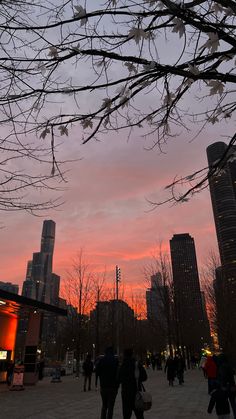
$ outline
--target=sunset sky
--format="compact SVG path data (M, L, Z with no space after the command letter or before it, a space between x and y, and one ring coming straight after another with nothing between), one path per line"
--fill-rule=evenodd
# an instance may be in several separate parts
M195 240L199 265L203 264L207 253L211 248L216 246L216 239L209 193L205 191L195 196L190 202L174 206L163 206L153 212L146 199L157 200L163 197L164 186L170 182L176 174L186 174L206 164L205 148L207 144L212 142L212 135L208 142L202 137L191 144L185 139L177 138L167 149L167 154L159 154L158 150L150 151L144 150L144 141L134 135L129 141L115 136L105 137L102 143L93 142L83 147L72 137L68 139L67 149L72 156L77 152L82 159L69 165L70 170L67 175L68 183L65 191L60 194L65 202L60 208L44 214L42 218L31 216L25 213L5 213L0 216L2 222L0 251L1 257L1 280L15 282L21 285L25 277L27 260L31 259L32 251L39 251L42 223L44 219L53 219L56 223L56 239L54 263L54 271L63 278L66 270L70 267L72 259L82 247L87 259L95 269L102 270L106 267L110 281L114 276L114 268L117 263L122 269L122 280L126 287L132 286L134 290L144 286L143 268L148 262L154 249L161 239L165 248L169 248L168 240L176 233L190 233Z

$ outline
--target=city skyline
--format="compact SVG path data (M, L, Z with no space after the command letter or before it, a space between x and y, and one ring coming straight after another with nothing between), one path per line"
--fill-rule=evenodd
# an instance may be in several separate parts
M5 227L1 231L2 237L0 248L2 259L2 271L0 280L12 281L21 285L25 277L26 263L31 256L32 250L39 248L39 236L43 219L53 218L57 225L57 239L54 255L54 270L63 278L77 252L83 247L87 260L94 264L97 269L101 271L106 267L110 281L117 263L121 268L123 280L128 288L142 288L144 281L142 270L145 265L151 261L153 250L162 239L164 248L168 251L168 241L173 234L187 232L195 238L199 267L203 264L205 255L212 247L216 248L216 236L209 192L205 191L195 196L190 202L172 207L164 206L153 212L146 199L158 199L158 194L171 179L181 170L187 173L206 164L206 140L199 144L188 144L185 140L180 148L180 159L176 159L176 145L165 155L158 155L157 150L150 152L145 151L141 142L137 144L120 142L110 144L106 138L102 144L87 145L85 158L72 167L69 189L62 194L66 204L60 208L46 213L42 218L32 217L24 213L7 213L4 218ZM183 168L183 156L186 162ZM13 256L15 263L10 263ZM134 147L137 148L134 156Z

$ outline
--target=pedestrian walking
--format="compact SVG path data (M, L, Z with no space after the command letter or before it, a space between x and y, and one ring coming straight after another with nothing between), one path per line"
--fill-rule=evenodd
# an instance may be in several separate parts
M152 354L151 357L151 363L153 371L155 370L156 366L156 358L154 354Z
M200 360L199 365L199 369L202 369L204 377L205 378L207 378L206 369L205 371L205 366L207 359L206 355L203 354Z
M151 364L151 360L149 355L147 355L146 360L146 366L148 370Z
M38 379L41 380L43 379L44 375L44 361L45 360L41 359L38 364Z
M95 359L94 364L95 380L95 388L97 391L98 383L98 377L99 379L98 374L97 367L100 361L103 357L105 355L100 355Z
M133 353L133 349L125 349L124 354L123 361L119 369L118 380L121 385L122 407L123 415L123 419L130 419L134 411L136 419L144 419L143 411L135 409L135 399L137 391L141 391L142 387L142 382L146 381L147 377L147 373L142 364L135 359Z
M185 364L184 358L180 355L177 355L175 358L174 363L175 361L175 367L176 373L179 383L179 385L182 385L184 382L184 370L186 369Z
M96 366L96 375L99 379L100 383L100 390L102 401L101 415L101 419L113 419L113 411L118 389L118 358L114 356L113 348L110 347L106 349L104 356L100 358Z
M208 381L208 394L211 394L212 390L215 388L216 384L217 368L216 363L213 358L212 356L207 356L207 360L204 367L207 375Z
M227 389L228 393L228 396L231 407L233 414L233 418L236 419L236 387L233 368L231 366L227 356L224 354L220 354L217 358L217 380L221 386L222 386Z
M14 371L14 367L15 365L13 361L11 360L10 360L7 365L7 372L6 377L7 385L9 386L11 385Z
M228 393L226 388L221 386L219 383L216 388L211 392L211 396L210 401L208 407L208 413L212 413L212 412L215 406L216 413L218 418L225 419L229 419L230 417L230 409L228 397Z
M164 367L164 372L167 373L167 379L169 383L169 386L173 386L175 377L176 375L176 365L174 359L170 355L166 362L165 369Z
M88 391L92 390L91 389L91 381L93 370L93 364L91 354L88 354L82 366L84 378L84 391L86 391L87 389L87 384L88 382Z

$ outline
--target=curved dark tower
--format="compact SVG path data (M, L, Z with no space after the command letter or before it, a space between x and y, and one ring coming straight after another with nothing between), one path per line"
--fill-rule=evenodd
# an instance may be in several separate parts
M227 266L236 264L236 162L228 162L219 173L209 180L210 190L218 243L221 261L222 266ZM208 163L210 168L217 161L221 158L226 151L227 145L223 142L216 142L208 147L207 150ZM230 152L236 150L236 147L232 147L235 149Z
M216 142L209 146L207 150L208 163L210 168L225 155L230 159L224 159L224 164L222 170L220 170L212 177L209 180L210 191L217 236L218 243L221 262L221 266L216 269L216 274L214 283L217 309L217 321L219 342L225 352L229 353L232 357L236 357L236 260L236 162L233 155L236 153L236 146L232 146L227 156L227 145L223 142Z

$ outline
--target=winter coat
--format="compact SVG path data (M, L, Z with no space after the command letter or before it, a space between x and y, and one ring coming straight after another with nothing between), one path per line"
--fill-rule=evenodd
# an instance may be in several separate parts
M217 375L217 368L216 364L212 358L213 357L207 357L207 360L204 368L207 374L207 377L213 379L215 379Z
M185 362L183 358L183 357L177 357L174 359L176 371L177 373L180 372L182 373L185 369L186 368L185 366Z
M165 372L167 372L167 380L169 381L173 381L176 375L176 365L175 361L171 358L169 358L166 362L165 368Z
M223 358L223 356L222 355L222 360L220 356L219 355L219 359L217 371L217 379L221 386L226 387L229 391L233 388L235 387L234 371L228 362L228 361Z
M96 366L96 376L98 376L100 380L100 387L108 389L109 388L118 388L118 360L114 355L110 354L106 355L99 360Z
M89 376L92 375L93 369L93 363L90 359L86 359L83 364L82 369L83 367L83 373L85 376Z
M141 390L141 383L147 380L147 375L146 371L141 363L137 363L134 358L125 358L122 364L119 369L118 376L118 380L121 385L121 387L122 393L135 394L136 394L137 390ZM137 379L136 374L137 372L138 377L138 381Z

